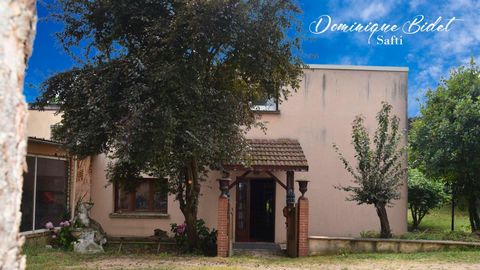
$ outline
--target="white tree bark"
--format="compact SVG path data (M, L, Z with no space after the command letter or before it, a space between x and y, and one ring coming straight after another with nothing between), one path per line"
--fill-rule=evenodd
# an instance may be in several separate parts
M1 270L25 268L25 256L21 255L21 247L24 240L19 234L19 227L21 219L20 209L23 180L23 173L26 168L26 163L25 159L27 143L26 126L27 108L23 94L23 86L26 64L31 52L36 26L36 0L0 0L0 266Z

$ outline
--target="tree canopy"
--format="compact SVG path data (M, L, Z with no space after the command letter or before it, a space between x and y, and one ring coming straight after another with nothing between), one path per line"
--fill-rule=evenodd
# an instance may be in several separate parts
M441 178L452 185L455 194L462 196L468 200L471 226L474 231L480 229L480 220L477 209L477 201L480 194L480 139L480 72L479 68L472 59L470 64L451 71L449 78L441 81L439 86L434 90L429 90L426 94L426 102L421 109L421 115L412 123L411 138L411 161L413 165L421 168L428 176Z
M300 11L293 1L279 0L264 1L258 0L201 1L189 0L60 0L54 17L64 24L64 30L57 35L65 50L80 61L79 67L54 75L41 85L42 94L35 104L41 107L54 102L58 104L63 115L61 123L54 131L54 137L63 142L74 155L84 156L105 153L114 161L109 165L109 179L129 184L143 172L159 177L169 176L170 189L175 195L186 218L191 244L195 246L195 222L202 175L209 169L221 169L222 163L239 157L245 143L244 132L259 123L254 112L250 109L250 102L272 97L282 100L290 94L289 90L298 88L302 64L294 52L300 46L298 37L285 35L288 30L296 27L295 15Z

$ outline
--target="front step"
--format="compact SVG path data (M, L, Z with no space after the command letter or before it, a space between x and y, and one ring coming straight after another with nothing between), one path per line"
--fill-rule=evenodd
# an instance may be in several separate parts
M275 243L261 242L237 242L233 244L233 251L234 255L265 255L284 256L285 252L280 245Z

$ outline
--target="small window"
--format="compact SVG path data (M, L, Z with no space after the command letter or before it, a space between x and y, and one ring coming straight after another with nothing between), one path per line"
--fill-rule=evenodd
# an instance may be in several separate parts
M115 212L119 213L132 212L148 212L167 213L168 209L167 205L168 197L168 193L166 188L160 180L151 178L142 178L135 191L131 192L126 191L117 184L115 184Z
M269 98L256 102L252 102L251 108L253 111L266 112L276 112L279 110L278 107L278 100L279 99L271 97L273 98Z

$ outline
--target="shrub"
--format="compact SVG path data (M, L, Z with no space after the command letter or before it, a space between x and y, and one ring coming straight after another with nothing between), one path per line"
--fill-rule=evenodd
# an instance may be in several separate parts
M363 238L379 238L380 236L380 234L378 232L374 231L363 231L361 232L360 233L360 237Z
M52 247L56 247L61 248L67 250L72 250L73 248L73 244L77 239L73 236L72 231L72 226L71 221L65 220L67 221L61 221L59 225L60 229L55 229L53 223L51 222L47 222L45 226L45 228L49 229L52 233L51 238L51 243Z
M199 246L200 250L196 250L196 252L199 252L206 256L216 256L217 252L217 243L216 245L217 237L217 231L214 229L210 230L205 224L205 221L199 218L196 223L196 227L199 238ZM176 223L171 223L171 231L174 235L174 239L179 250L179 251L184 252L188 251L188 245L187 238L188 240L187 234L188 234L185 223L177 225Z
M424 216L432 209L441 206L448 198L444 190L444 186L442 183L431 180L427 178L417 169L409 169L408 178L408 205L412 215L413 222L412 229L417 229Z
M179 251L183 252L187 250L187 242L186 225L185 223L178 225L176 223L172 223L171 226L171 231L174 235L174 239L177 247Z
M205 256L216 256L217 254L217 231L213 228L210 232L209 228L205 226L205 224L204 220L200 219L201 220L197 220L197 231L199 236L200 244L200 248L202 252Z

